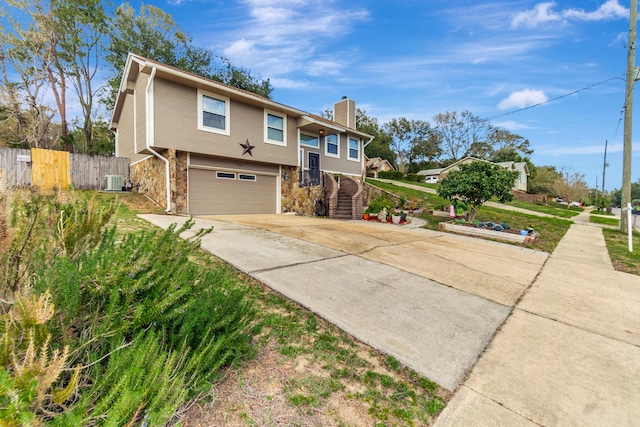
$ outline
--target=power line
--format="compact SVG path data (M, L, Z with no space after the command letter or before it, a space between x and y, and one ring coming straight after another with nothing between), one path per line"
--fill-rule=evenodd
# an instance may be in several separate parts
M513 114L547 104L560 99L582 92L611 81L619 79L624 81L624 78L620 77L614 77L603 81L589 85L589 86L574 91L557 97L552 99L515 110L497 115L492 117L487 118L487 120L491 120Z

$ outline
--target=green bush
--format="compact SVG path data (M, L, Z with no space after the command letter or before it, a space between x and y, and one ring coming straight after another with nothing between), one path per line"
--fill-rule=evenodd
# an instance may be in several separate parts
M395 204L392 200L390 196L386 194L381 194L383 195L378 196L370 201L367 209L368 209L369 213L374 214L380 212L383 208L387 208L386 209L389 214L395 206Z
M385 179L397 180L401 180L404 178L404 174L400 171L393 170L391 171L383 171L378 173L378 178Z
M1 259L8 262L0 274L0 279L22 292L24 297L3 299L0 306L4 317L19 309L23 319L31 319L23 313L38 313L49 306L49 316L43 324L3 322L21 328L12 332L1 328L3 347L0 352L0 425L41 424L44 419L52 425L162 425L168 422L180 406L210 389L228 367L250 355L255 311L245 298L246 289L225 266L194 262L202 236L210 230L201 231L185 241L178 236L194 224L190 220L181 228L171 227L165 231L132 233L120 237L114 228L105 227L114 210L96 210L93 201L75 201L63 203L53 197L32 194L24 198L15 198L9 230L9 244L2 247ZM17 359L34 364L39 360L24 358L34 350L43 360L45 375L36 375L25 381L13 361ZM50 390L55 398L44 401L33 393ZM34 250L37 256L26 257L23 247ZM51 368L55 354L62 355ZM5 403L13 401L7 412Z
M425 178L425 176L416 174L417 173L408 173L405 178L405 180L415 182L424 182Z

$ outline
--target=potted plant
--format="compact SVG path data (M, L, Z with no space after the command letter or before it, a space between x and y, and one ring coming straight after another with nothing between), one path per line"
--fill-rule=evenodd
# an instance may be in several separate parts
M392 222L395 224L399 224L401 219L401 215L399 210L394 210L392 214Z
M370 212L370 211L369 207L367 207L364 212L363 215L363 219L365 220L369 220Z

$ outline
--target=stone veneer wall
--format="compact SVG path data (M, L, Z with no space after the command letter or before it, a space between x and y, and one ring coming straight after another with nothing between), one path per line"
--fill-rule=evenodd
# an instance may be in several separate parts
M151 156L130 166L131 181L135 184L139 184L138 192L145 194L159 205L166 209L166 170L165 162L155 156ZM178 214L187 214L188 210L187 161L187 153L171 149L160 154L169 160L170 184L171 195L170 208L170 212Z
M143 160L130 165L130 175L132 183L139 186L137 191L146 195L159 205L166 209L165 163L153 155Z
M324 197L324 190L321 186L311 187L299 187L299 168L291 166L282 166L281 185L281 204L282 212L294 212L300 215L315 216L315 200L322 200ZM284 179L286 173L288 179Z
M396 204L399 204L400 198L392 193L374 186L364 181L363 186L363 205L368 207L369 201L381 195L385 194L389 196Z
M163 156L168 157L170 164L170 175L171 197L171 211L177 214L182 214L186 215L188 212L188 169L187 164L188 153L177 151L173 149L169 149Z

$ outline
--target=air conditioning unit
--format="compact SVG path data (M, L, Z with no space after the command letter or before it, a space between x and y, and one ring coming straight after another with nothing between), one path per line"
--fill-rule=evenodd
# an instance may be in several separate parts
M120 175L106 175L104 178L104 190L109 191L121 191L124 186L124 177Z

